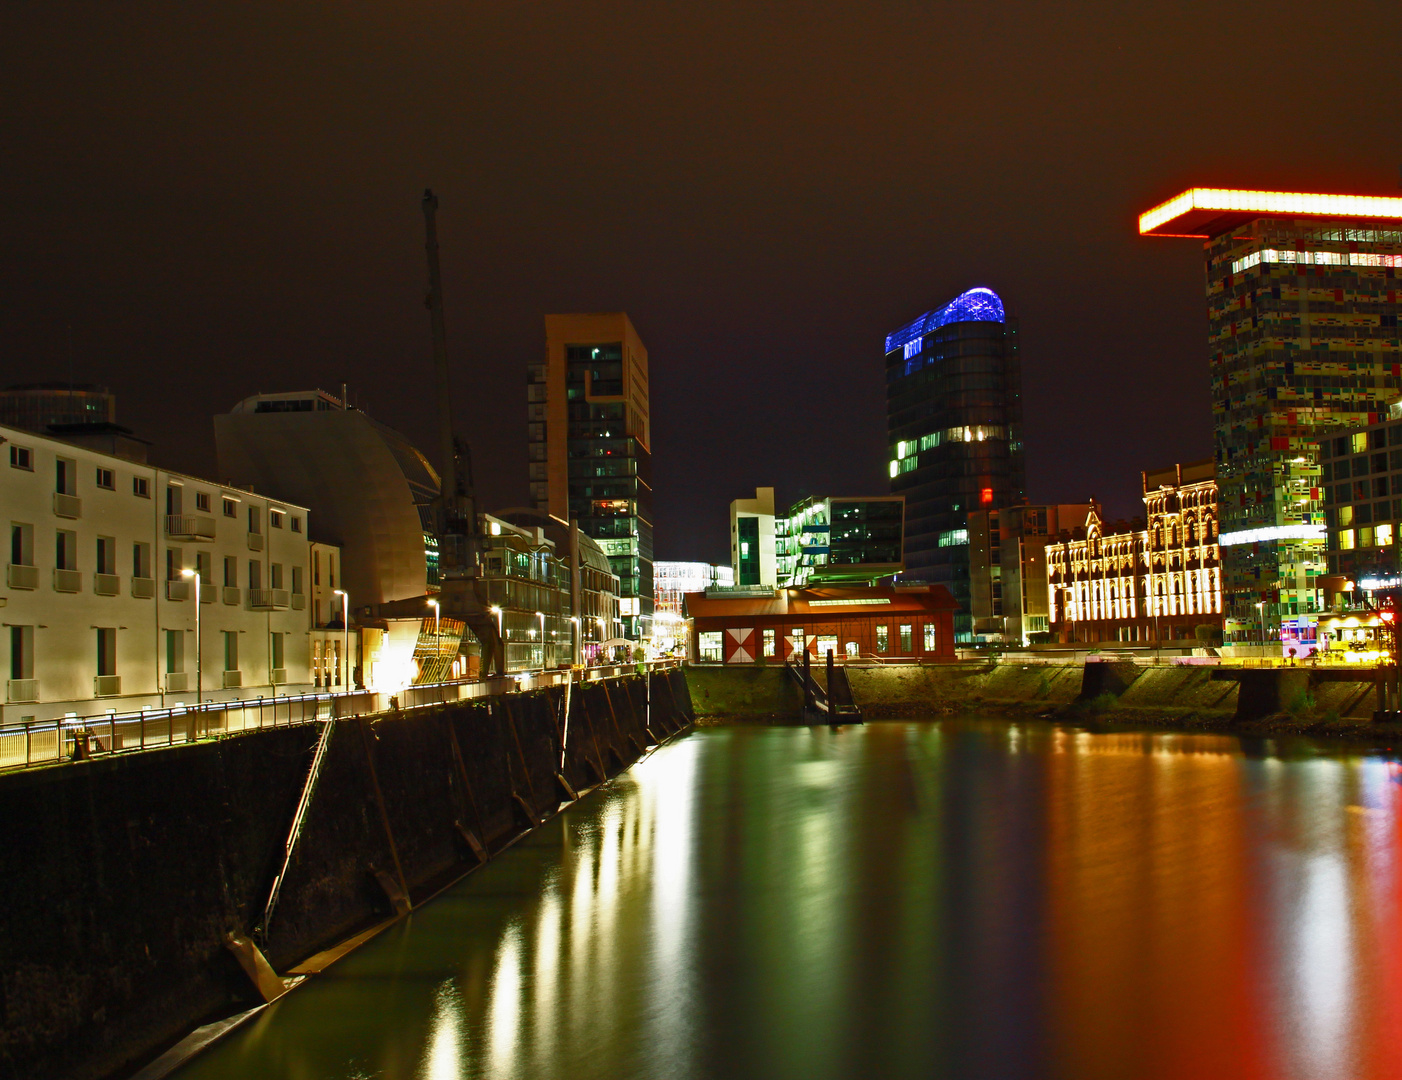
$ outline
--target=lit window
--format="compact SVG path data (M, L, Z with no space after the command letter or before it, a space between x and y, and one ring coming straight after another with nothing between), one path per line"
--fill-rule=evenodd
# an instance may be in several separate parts
M722 661L722 632L703 632L698 635L698 645L699 657L700 661L718 662Z
M993 500L993 492L992 488L987 487L980 489L980 504L990 504Z
M1364 548L1373 546L1374 538L1374 532L1373 527L1369 526L1358 529L1358 547Z
M1339 531L1338 538L1338 545L1340 550L1350 550L1354 548L1354 542L1355 538L1353 529L1347 529Z
M1348 527L1353 525L1354 521L1354 508L1351 506L1343 506L1338 509L1338 520L1337 524L1341 527Z
M927 621L924 625L924 651L929 652L937 651L937 628L935 624Z
M1390 524L1383 524L1375 526L1375 542L1377 546L1391 546L1394 541L1394 525Z

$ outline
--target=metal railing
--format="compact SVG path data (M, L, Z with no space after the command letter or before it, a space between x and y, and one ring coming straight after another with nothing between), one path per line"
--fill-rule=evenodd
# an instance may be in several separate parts
M64 717L0 727L0 771L166 747L255 730L314 723L320 720L382 714L392 710L404 711L565 684L574 675L579 682L635 673L637 663L596 668L535 672L408 687L394 694L370 690L285 695L122 713ZM680 666L680 660L649 661L645 668L656 671Z

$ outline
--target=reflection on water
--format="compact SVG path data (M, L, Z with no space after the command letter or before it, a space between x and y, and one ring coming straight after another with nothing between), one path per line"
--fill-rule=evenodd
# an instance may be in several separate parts
M1273 747L1216 736L1093 734L1038 723L878 723L855 729L708 729L663 749L261 1016L178 1074L184 1080L243 1077L333 1078L606 1077L1378 1078L1402 1075L1402 973L1397 766L1378 757L1274 754Z

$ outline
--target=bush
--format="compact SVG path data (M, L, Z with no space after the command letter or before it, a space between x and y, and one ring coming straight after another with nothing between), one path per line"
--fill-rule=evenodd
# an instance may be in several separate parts
M1117 696L1110 693L1103 693L1091 699L1085 705L1085 711L1094 714L1101 714L1114 708L1118 702Z
M1298 717L1313 711L1316 704L1315 698L1306 690L1302 689L1294 694L1285 707L1287 712L1293 716Z

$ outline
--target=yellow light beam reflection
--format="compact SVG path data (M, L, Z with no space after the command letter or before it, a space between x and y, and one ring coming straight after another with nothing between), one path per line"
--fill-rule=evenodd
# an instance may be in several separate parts
M418 1073L419 1080L457 1080L464 1075L462 1069L464 1062L463 1052L461 999L453 979L448 979L435 991L427 1051Z

